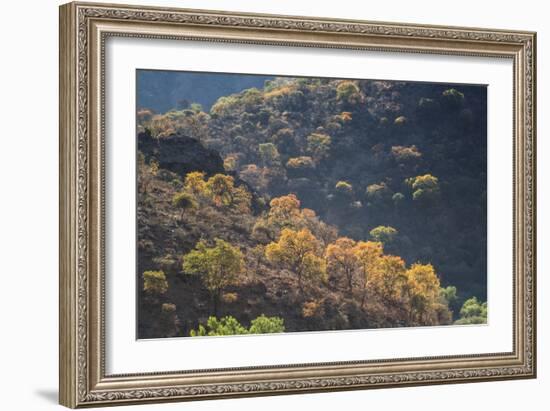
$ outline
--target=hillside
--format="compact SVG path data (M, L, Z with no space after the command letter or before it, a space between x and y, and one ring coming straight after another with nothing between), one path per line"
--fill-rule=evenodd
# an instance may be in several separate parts
M139 188L138 193L138 273L141 285L139 337L186 335L207 322L209 316L231 316L246 326L262 315L284 319L285 331L320 330L446 324L458 319L461 303L473 297L486 301L486 91L484 87L392 82L385 81L277 78L266 82L264 87L219 98L207 114L197 105L160 114L144 108L138 111ZM191 260L219 247L239 261L237 275L214 292L201 275L194 275ZM306 243L311 265L289 265L285 247L296 245ZM146 290L143 272L162 272L166 280L155 293ZM376 259L376 264L360 270L360 255Z

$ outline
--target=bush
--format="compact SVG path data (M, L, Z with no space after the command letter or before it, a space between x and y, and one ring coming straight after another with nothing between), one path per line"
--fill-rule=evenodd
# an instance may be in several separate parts
M143 277L144 283L143 288L146 293L153 295L160 295L165 293L168 289L168 283L166 279L165 273L162 271L146 271L143 273Z

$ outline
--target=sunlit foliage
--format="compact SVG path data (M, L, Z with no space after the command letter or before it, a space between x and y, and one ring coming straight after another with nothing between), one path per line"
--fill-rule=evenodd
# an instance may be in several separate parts
M217 316L218 307L223 289L229 285L235 283L244 268L244 263L242 251L223 240L217 238L213 247L208 247L204 241L200 241L196 246L194 250L190 252L183 257L183 271L188 274L200 275L205 286L210 292L214 302L214 311Z
M472 324L483 324L487 323L487 302L480 302L475 296L465 301L460 311L460 318L454 323L457 324L463 325Z
M398 232L395 228L388 226L378 226L371 230L369 234L374 241L386 244L392 243L396 239Z
M165 273L162 271L145 271L143 274L143 288L146 293L152 295L160 295L165 293L168 289L168 283L166 279Z
M325 261L322 257L322 248L321 244L308 229L304 229L297 231L287 229L283 229L280 237L277 242L270 243L266 248L266 258L272 263L290 271L295 274L298 281L298 286L302 295L304 292L304 285L310 283L317 283L325 281L326 271Z
M197 330L191 330L189 335L193 337L202 336L222 336L233 335L256 334L280 333L285 331L284 320L278 317L268 317L262 314L262 315L251 321L251 325L248 329L241 324L238 320L231 316L226 316L219 319L213 316L208 318L206 326L200 325Z

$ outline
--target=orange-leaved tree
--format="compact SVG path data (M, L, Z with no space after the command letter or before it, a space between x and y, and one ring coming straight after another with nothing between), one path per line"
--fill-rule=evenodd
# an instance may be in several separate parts
M353 288L357 271L359 267L359 261L357 253L355 252L356 242L348 237L342 237L337 239L334 243L328 245L326 252L327 268L329 272L345 278L347 285L347 290L351 298L353 295Z

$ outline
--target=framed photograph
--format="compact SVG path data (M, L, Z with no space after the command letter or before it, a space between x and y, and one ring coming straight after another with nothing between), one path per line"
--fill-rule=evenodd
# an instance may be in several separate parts
M535 231L536 37L534 32L447 27L70 2L60 9L60 403L69 407L203 399L526 378L536 377Z

